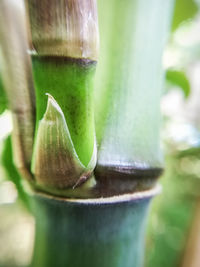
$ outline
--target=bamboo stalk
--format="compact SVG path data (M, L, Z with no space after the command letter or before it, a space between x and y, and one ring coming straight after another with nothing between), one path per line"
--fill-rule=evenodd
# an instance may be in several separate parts
M33 46L36 51L32 56L34 78L36 89L36 103L37 107L36 126L36 138L33 159L32 170L36 180L37 186L48 191L55 193L55 190L60 190L61 194L65 194L67 189L76 187L90 177L96 164L96 145L94 125L93 104L93 86L92 84L96 66L96 62L98 51L98 28L96 4L94 0L81 1L77 0L69 0L58 2L53 0L41 2L37 0L27 1L27 9L30 19ZM41 126L40 121L44 116L47 105L46 93L52 96L55 100L64 117L63 122L62 131L53 144L53 136L49 135L49 142L45 137L45 131L48 136L48 134L45 128ZM46 148L49 152L44 160L44 152ZM57 127L55 123L55 127L50 130L55 133ZM61 153L57 153L55 149L60 149ZM66 164L66 162L73 162L73 164ZM45 127L49 128L46 122ZM44 172L45 167L48 172ZM69 139L71 143L69 146Z
M58 2L55 0L47 1L33 0L28 2L27 6L29 10L33 45L38 54L47 56L51 55L65 57L90 59L97 60L98 52L98 46L99 42L98 37L98 26L96 4L96 0L88 0L84 1L80 0L67 0Z
M24 9L22 1L17 2L13 0L2 0L0 3L0 42L2 65L2 78L10 108L12 112L13 124L13 132L12 136L13 142L14 160L16 165L22 176L23 176L31 180L32 176L30 172L30 166L32 155L35 113L35 98L34 94L30 59L27 53L28 46L28 42L26 34Z
M108 198L79 200L73 199L61 199L39 194L35 195L31 199L36 220L36 237L34 254L32 266L54 267L55 266L63 267L68 266L78 267L82 266L105 267L133 267L137 267L142 266L144 240L146 220L150 199L161 190L157 187L149 191Z
M162 172L162 158L159 139L159 127L160 123L159 108L160 95L164 76L161 65L162 53L169 28L173 4L173 0L166 2L164 8L161 0L153 0L147 4L145 1L130 0L124 5L120 2L111 1L105 4L103 0L99 2L103 24L103 31L107 27L103 36L100 63L96 83L96 120L98 143L100 144L98 154L98 163L95 173L97 184L93 191L97 195L110 195L148 189L154 185L157 179ZM39 122L43 117L47 104L45 93L52 95L60 107L64 115L74 149L80 161L86 169L94 154L95 148L95 133L93 119L92 81L94 74L97 52L98 37L96 8L93 1L63 1L56 5L56 1L43 1L42 5L36 0L32 0L27 3L31 25L33 46L38 52L32 56L36 91L37 112L36 129L36 143L40 143L37 139L37 132L39 127ZM37 147L34 151L32 169L38 186L48 186L48 181L53 180L42 177L38 177L38 173L42 173L42 164L36 166L33 162L41 162L40 158L41 149ZM60 189L61 194L67 194L66 190L70 185L72 178L68 177L62 185L54 183L55 190ZM59 158L51 158L51 165L47 166L49 173L59 166ZM74 186L78 183L80 177L77 173L77 180ZM147 27L151 27L151 32L146 32ZM49 152L52 145L50 141L48 145ZM85 52L86 46L91 52ZM147 20L139 19L146 16ZM76 19L78 25L73 25ZM120 21L115 19L121 17ZM82 17L83 10L85 13Z
M127 0L125 5L120 1L100 2L108 13L106 20L108 28L104 46L109 45L107 50L102 50L106 59L100 69L99 88L102 88L102 80L105 81L106 94L104 99L100 93L101 108L96 121L104 114L99 127L103 135L98 133L100 147L98 167L96 171L96 177L91 176L96 164L96 147L94 126L92 82L96 65L98 37L96 7L94 0L41 1L31 0L27 2L30 20L33 46L35 50L32 56L37 108L36 129L32 167L35 180L34 187L35 191L42 191L49 194L34 193L32 198L36 220L36 241L32 266L67 266L120 267L141 266L143 249L145 220L150 199L157 190L150 181L157 178L162 170L158 138L159 120L158 109L161 84L161 56L169 22L172 1L168 1L163 12L163 0L152 0L148 3L144 0ZM148 17L148 22L152 29L151 33L147 34L143 17ZM155 37L155 46L145 46L151 35ZM142 81L142 74L152 88L150 93ZM54 198L55 194L66 198ZM145 192L133 193L139 189ZM46 92L51 97L47 101ZM88 167L91 161L90 171L88 175ZM112 43L114 52L110 52ZM142 52L144 56L139 60ZM112 10L107 10L108 5Z
M118 0L114 0L106 1L102 0L98 2L99 6L99 10L101 42L100 58L95 83L96 87L95 94L95 108L97 141L99 143L97 168L95 172L100 187L105 187L107 191L118 191L122 193L131 190L146 189L152 186L162 172L163 166L162 154L160 148L160 139L159 135L160 123L160 112L159 108L160 100L163 84L164 73L162 67L162 55L170 27L171 16L173 9L173 1L151 0L152 1L140 0L128 0L125 2Z

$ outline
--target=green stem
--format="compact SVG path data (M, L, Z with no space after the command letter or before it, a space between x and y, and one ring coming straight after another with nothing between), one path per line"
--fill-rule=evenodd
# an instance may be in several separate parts
M37 195L33 196L32 200L36 221L36 236L34 253L32 267L40 266L45 267L64 267L68 266L79 267L137 267L141 266L143 254L144 238L144 232L149 203L150 198L156 193L157 188L148 192L141 194L126 195L119 197L101 199L85 200L69 200L50 198L43 195Z
M12 142L13 148L13 155L15 164L21 175L27 179L32 180L32 176L30 172L30 168L33 146L35 115L35 97L33 85L31 64L29 55L27 54L28 46L28 38L26 34L26 26L24 7L22 6L14 0L2 0L0 3L0 46L2 54L2 80L8 102L8 106L12 112L13 126Z
M82 163L87 166L92 156L95 138L93 107L93 82L92 84L96 63L90 60L66 58L64 57L42 56L32 56L33 64L33 68L36 91L37 122L36 127L38 127L38 123L42 118L45 112L47 104L47 98L45 94L48 93L54 97L63 111L75 149Z
M51 187L51 193L58 189L73 189L91 177L94 168L96 164L96 141L94 125L93 102L93 81L98 53L98 24L97 17L96 0L90 0L84 1L80 0L48 1L30 0L27 4L27 13L29 14L33 46L36 53L32 57L35 86L36 86L36 107L37 111L36 126L36 131L32 164L32 171L35 177L36 183L43 186ZM52 105L47 105L47 99L46 94L48 94L52 100ZM53 116L57 114L58 117Z
M100 14L99 13L101 43L100 58L97 72L95 97L97 138L100 144L98 156L98 160L97 177L105 176L106 169L129 174L133 177L139 177L143 176L152 177L156 177L160 174L162 166L162 155L160 149L160 140L159 136L160 120L160 113L159 109L160 99L163 83L162 56L164 47L168 34L173 5L173 0L166 1L158 0L126 0L125 2L120 0L102 0L98 2Z

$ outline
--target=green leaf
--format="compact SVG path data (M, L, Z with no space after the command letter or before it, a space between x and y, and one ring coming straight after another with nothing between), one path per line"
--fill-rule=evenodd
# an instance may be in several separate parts
M0 75L0 114L2 114L5 110L7 107L7 101L5 93L3 88L3 84L1 78L1 72Z
M166 73L166 80L171 84L177 86L183 91L185 98L187 98L190 94L190 92L191 90L189 81L186 75L183 71L174 70L172 69L168 69Z
M186 20L191 19L196 15L198 11L198 7L197 3L193 0L176 0L174 13L172 25L172 31L176 30L181 23Z

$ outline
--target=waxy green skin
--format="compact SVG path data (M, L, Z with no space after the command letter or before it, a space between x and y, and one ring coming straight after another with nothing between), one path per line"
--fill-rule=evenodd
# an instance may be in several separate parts
M48 93L54 97L63 111L71 136L76 152L83 165L87 166L91 158L93 152L95 136L93 108L93 81L96 65L95 61L81 59L77 59L58 57L33 55L32 57L34 78L36 90L36 108L37 110L36 129L38 128L38 124L45 112L47 104L47 96L44 94Z
M99 144L98 157L98 164L101 169L110 168L112 166L129 170L132 169L133 177L141 176L141 173L158 169L158 173L154 176L159 177L160 170L163 166L162 155L160 148L160 139L159 135L160 121L160 109L159 111L160 100L164 79L164 72L162 66L162 58L164 47L166 43L170 27L170 22L173 9L173 0L164 1L162 0L128 0L124 1L118 0L98 0L100 31L100 54L95 83L95 114L97 139Z
M116 201L112 203L103 203L97 200L83 203L71 200L48 198L42 195L34 195L32 198L32 206L36 220L36 235L33 259L31 267L90 267L142 267L146 220L149 204L151 197L120 202Z

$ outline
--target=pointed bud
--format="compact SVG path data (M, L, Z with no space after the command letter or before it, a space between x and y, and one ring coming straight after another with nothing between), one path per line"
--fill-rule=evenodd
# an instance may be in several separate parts
M34 151L32 167L32 170L35 176L36 181L39 185L61 189L72 187L76 187L88 178L89 178L96 164L96 145L90 162L86 168L80 161L75 150L65 118L63 113L60 107L53 97L48 94L48 102L46 111L42 119L39 124Z

